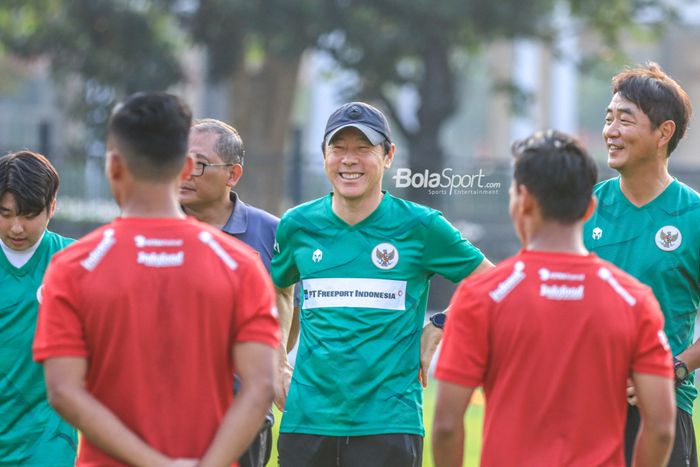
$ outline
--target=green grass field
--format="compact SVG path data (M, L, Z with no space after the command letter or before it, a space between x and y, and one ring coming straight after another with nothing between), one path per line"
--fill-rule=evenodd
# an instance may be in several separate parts
M479 466L482 430L483 406L480 402L480 398L475 394L469 409L465 417L465 423L467 435L464 458L464 466L469 467ZM433 379L424 394L424 419L426 427L426 435L424 444L423 467L433 467L432 455L430 449L430 438L432 421L434 410L434 403L436 383ZM278 467L276 443L281 415L275 407L275 424L273 428L274 435L273 450L271 459L267 467ZM695 426L698 427L700 420L700 414L698 414L698 404L696 403L693 417ZM700 441L698 447L700 452Z

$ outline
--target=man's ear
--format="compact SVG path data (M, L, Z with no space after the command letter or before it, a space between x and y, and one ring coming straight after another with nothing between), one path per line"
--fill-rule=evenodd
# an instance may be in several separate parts
M388 170L391 166L394 158L395 150L396 149L395 144L391 143L389 151L385 154L384 159L384 168Z
M183 182L189 179L194 168L195 164L195 159L191 156L187 155L185 159L182 169L179 175L179 182Z
M108 179L113 180L118 180L123 177L126 169L125 162L123 158L119 153L114 150L108 150L106 154L106 168L105 168Z
M521 213L527 215L532 215L535 210L538 206L537 200L529 191L525 185L521 184L522 185L517 185L518 195Z
M662 122L657 129L660 133L660 138L658 144L659 149L668 143L675 133L676 129L676 123L672 120L667 120Z
M227 185L231 188L235 187L239 181L243 174L243 166L240 164L235 164L230 167L229 173L229 177L227 181Z
M593 214L597 206L598 202L596 195L592 195L583 217L582 221L588 221Z
M51 219L52 219L55 213L56 208L57 200L54 198L48 210L48 218Z

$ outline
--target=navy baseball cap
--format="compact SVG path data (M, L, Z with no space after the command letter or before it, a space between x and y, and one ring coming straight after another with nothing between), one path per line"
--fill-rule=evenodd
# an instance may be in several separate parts
M387 120L381 111L370 105L362 102L350 102L340 107L331 114L327 122L324 135L324 146L328 144L336 133L345 128L350 127L356 128L362 132L373 145L378 145L385 141L391 142L391 134Z

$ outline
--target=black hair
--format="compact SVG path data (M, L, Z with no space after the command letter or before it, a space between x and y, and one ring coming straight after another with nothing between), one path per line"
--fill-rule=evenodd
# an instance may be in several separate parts
M597 178L597 168L594 161L582 145L574 138L564 133L553 130L538 132L528 138L514 142L512 152L514 159L514 180L516 184L525 186L538 202L543 218L566 224L572 224L582 219L588 207Z
M126 160L127 165L135 178L158 181L170 179L180 171L187 153L189 132L192 119L192 113L188 106L177 96L165 93L136 93L126 98L114 108L108 126L108 134L115 139L117 146Z
M676 128L668 144L668 156L672 153L686 132L692 112L692 107L689 97L680 85L663 71L659 65L652 61L642 66L626 69L613 77L612 94L619 93L622 97L638 106L650 120L654 128L658 128L664 121L670 120L674 121Z
M387 155L391 149L391 145L392 143L385 139L381 144L384 151L384 155ZM325 140L321 142L321 146L322 154L325 156L326 147ZM363 133L363 138L367 139L366 136L365 137Z
M26 150L10 153L0 157L0 198L9 192L14 196L18 215L33 216L50 209L56 197L60 182L58 173L46 157L36 152Z

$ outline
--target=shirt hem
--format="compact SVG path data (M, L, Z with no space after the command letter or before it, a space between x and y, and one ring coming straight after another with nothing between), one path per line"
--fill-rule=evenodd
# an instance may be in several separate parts
M435 373L435 379L446 382L455 384L461 386L473 388L481 387L483 384L483 380L476 376L469 376L444 368L438 368Z
M323 436L366 436L390 434L412 434L421 436L425 436L425 430L412 427L388 427L384 426L380 428L371 428L358 430L356 429L325 429L317 427L301 426L292 429L281 426L279 432L290 434L301 434Z
M35 350L33 356L34 361L41 363L47 359L51 358L64 357L73 357L88 358L88 353L81 349L75 349L56 348L50 349Z

